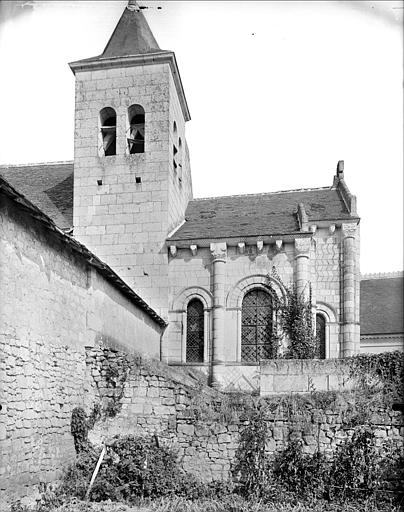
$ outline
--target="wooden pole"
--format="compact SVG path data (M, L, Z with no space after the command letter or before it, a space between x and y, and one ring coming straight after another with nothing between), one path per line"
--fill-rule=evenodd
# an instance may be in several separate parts
M89 499L90 492L93 485L96 477L97 475L103 459L105 455L106 451L106 447L104 444L95 468L91 478L90 483L85 496L85 500Z

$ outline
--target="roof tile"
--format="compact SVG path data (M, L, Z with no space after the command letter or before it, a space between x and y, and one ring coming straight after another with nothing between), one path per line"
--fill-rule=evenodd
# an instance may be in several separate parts
M175 241L198 239L238 237L265 235L286 234L300 232L296 213L299 203L303 203L310 223L320 220L343 220L352 218L337 190L328 188L307 189L269 193L228 196L191 200L188 205L185 216L186 221L168 240Z
M52 219L59 228L68 229L72 227L73 223L73 162L57 162L53 163L45 163L39 164L0 166L0 174L15 188L32 202L36 206Z

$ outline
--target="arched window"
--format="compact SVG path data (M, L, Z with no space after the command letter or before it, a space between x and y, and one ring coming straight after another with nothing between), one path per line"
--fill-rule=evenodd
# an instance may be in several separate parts
M326 359L326 321L324 316L320 314L316 314L316 329L317 349L318 357L321 359Z
M128 126L127 136L128 150L129 154L144 153L145 135L145 112L142 106L137 104L131 105L128 110Z
M186 346L186 362L203 362L204 358L204 310L202 302L197 299L193 299L188 303L187 312L187 323Z
M114 109L110 107L104 107L100 112L99 118L100 126L100 152L99 152L101 156L107 156L116 155L116 113Z
M241 360L244 362L257 362L262 359L267 359L272 357L273 353L272 339L273 327L273 313L272 296L264 290L258 288L250 291L244 296L242 303L242 322L241 345Z

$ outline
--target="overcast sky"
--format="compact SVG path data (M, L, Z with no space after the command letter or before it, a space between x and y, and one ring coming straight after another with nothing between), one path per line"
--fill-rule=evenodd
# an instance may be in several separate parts
M403 266L403 2L318 2L252 2L198 2L194 1L139 1L148 8L143 11L161 48L175 50L192 118L187 125L195 197L251 193L331 185L338 159L345 159L345 179L352 193L357 195L361 226L361 271L368 272L401 270ZM101 54L127 2L123 1L0 1L0 59L1 79L0 164L73 160L74 77L66 63Z

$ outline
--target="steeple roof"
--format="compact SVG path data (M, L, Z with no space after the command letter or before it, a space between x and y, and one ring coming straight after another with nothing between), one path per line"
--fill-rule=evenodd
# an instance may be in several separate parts
M136 2L130 2L125 9L116 27L100 58L109 58L143 54L161 52L157 42L141 10Z
M106 68L114 68L160 64L166 63L170 66L185 121L190 121L190 115L174 52L160 49L156 40L138 4L134 0L130 0L121 17L102 54L97 56L68 63L74 74L81 71L89 71Z

